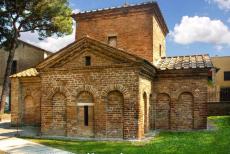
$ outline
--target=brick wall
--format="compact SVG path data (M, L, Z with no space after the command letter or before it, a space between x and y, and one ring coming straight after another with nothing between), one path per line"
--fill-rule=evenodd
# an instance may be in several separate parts
M166 70L163 74L159 73L158 79L154 81L153 85L153 89L154 96L152 104L154 107L156 104L156 114L152 116L156 121L155 127L158 129L184 130L199 129L205 129L207 122L207 73L203 72L204 73L193 73L193 76L190 71L174 70L173 73L166 73Z
M143 76L140 76L139 79L139 109L138 107L139 111L139 128L138 130L139 138L141 138L145 136L145 133L148 133L150 129L150 126L152 122L151 116L149 115L153 114L152 109L151 111L150 101L152 93L152 83L151 78Z
M11 122L12 126L21 125L25 125L40 126L41 119L40 118L40 106L41 92L41 88L40 79L36 77L33 77L29 78L20 78L22 79L12 78L11 81L11 96L12 100L11 107Z
M160 57L165 57L166 55L166 43L165 36L161 29L159 24L158 21L157 21L155 16L154 15L152 19L153 23L153 50L152 48L153 54L153 62L156 63ZM161 49L161 53L160 51Z
M137 55L151 62L156 61L159 57L159 46L161 43L162 49L162 56L166 55L165 54L165 35L161 28L158 20L157 19L157 15L154 9L153 5L145 5L147 6L134 7L130 7L118 9L113 9L105 11L101 11L93 13L79 14L76 15L77 26L76 31L76 40L78 40L86 35L106 43L108 43L108 36L117 36L117 47L123 49L132 54Z
M94 126L90 126L93 130L93 136L97 138L107 138L111 137L122 138L137 138L137 119L135 119L137 113L136 110L138 87L138 78L135 69L129 68L106 68L108 69L90 70L92 69L78 70L77 72L61 71L51 71L42 73L42 104L41 109L42 115L41 128L43 135L51 135L52 132L48 131L52 128L52 119L49 115L53 107L52 104L52 98L55 93L62 93L66 98L66 109L67 123L66 130L67 136L76 137L82 136L87 137L92 137L92 135L81 133L90 129L82 128L82 119L78 119L83 113L83 109L78 107L78 103L77 98L78 94L85 91L90 93L93 97L94 102L93 111L94 115L90 115L88 117L94 116ZM114 91L119 91L124 99L122 104L122 99L115 94L111 96L109 93ZM118 129L118 125L124 127ZM114 107L105 107L109 105ZM123 112L119 110L123 108ZM123 119L121 118L124 113ZM113 123L110 123L112 119Z

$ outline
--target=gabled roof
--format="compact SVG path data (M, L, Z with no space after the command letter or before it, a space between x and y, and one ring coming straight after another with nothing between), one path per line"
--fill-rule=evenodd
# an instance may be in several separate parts
M39 74L35 68L31 68L23 71L10 76L11 78L24 77L34 77L39 75Z
M49 51L36 46L22 40L19 39L17 40L23 44L36 49L46 53L49 54L53 54L53 53Z
M212 65L211 59L208 54L204 54L206 55L193 55L183 56L167 57L163 57L158 61L156 65L159 70L170 70L177 69L175 70L182 69L189 69L206 68L213 68L213 63Z
M64 48L52 55L45 60L39 64L37 65L36 69L40 70L47 67L52 66L61 61L73 56L76 52L80 52L81 49L81 51L84 49L95 47L101 49L100 52L103 52L101 53L110 57L113 57L117 59L125 62L144 63L153 68L154 68L154 66L146 60L137 56L130 54L121 49L115 48L104 43L96 40L87 36L83 38L70 44Z

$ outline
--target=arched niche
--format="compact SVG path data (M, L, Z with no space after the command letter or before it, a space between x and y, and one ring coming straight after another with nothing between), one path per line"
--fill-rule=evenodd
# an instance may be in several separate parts
M156 111L155 116L155 125L157 129L166 129L164 130L170 129L170 104L171 100L169 95L165 93L161 93L157 95L156 107L154 108L156 108L155 113Z
M176 129L180 130L184 130L193 129L194 127L194 120L193 115L194 117L194 111L193 107L194 103L194 98L192 94L193 93L188 92L184 92L180 94L178 100L175 104L175 114L176 118L175 121L176 125Z
M35 118L37 113L36 112L35 113L36 109L35 103L33 97L29 95L30 96L26 96L24 100L24 109L23 120L25 125L33 125L36 118Z
M66 136L66 117L67 119L66 112L66 98L64 94L60 93L57 93L53 95L52 100L52 130L52 134L56 136Z
M123 138L124 136L124 101L124 97L122 93L116 90L108 93L107 97L106 112L106 125L107 137L110 138Z

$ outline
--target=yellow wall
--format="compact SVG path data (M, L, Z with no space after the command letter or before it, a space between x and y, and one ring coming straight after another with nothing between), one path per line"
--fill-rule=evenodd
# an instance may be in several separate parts
M212 57L212 59L211 57L214 67L221 69L216 73L215 78L215 85L219 86L220 88L223 87L230 87L230 81L224 81L224 71L230 71L230 56L227 56L223 57Z

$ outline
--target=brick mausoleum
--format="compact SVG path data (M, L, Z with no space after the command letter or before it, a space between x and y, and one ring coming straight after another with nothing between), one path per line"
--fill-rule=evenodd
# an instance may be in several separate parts
M155 2L149 2L136 5L127 5L120 7L83 12L73 15L77 23L76 36L76 41L45 60L34 68L32 68L11 76L12 88L12 125L35 125L40 126L42 135L47 136L59 136L93 138L138 139L142 139L149 131L157 129L164 130L183 130L206 129L207 119L207 80L208 70L213 67L210 59L208 55L195 55L171 57L166 57L165 38L168 32L168 29L157 3Z

